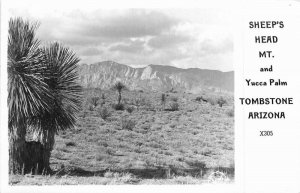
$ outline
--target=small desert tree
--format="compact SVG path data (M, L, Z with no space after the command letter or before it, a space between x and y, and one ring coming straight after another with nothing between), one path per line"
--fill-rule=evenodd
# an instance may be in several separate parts
M35 32L38 26L38 23L30 23L29 21L25 21L20 18L10 19L9 23L8 40L8 83L8 109L9 147L9 173L14 174L18 174L23 173L27 166L28 159L30 159L26 147L25 137L28 118L35 116L42 112L45 112L49 110L53 101L51 92L44 76L43 75L46 69L42 64L44 59L42 52L39 49L39 42L35 37Z
M101 104L100 102L101 106L101 107L105 104L106 100L106 98L105 93L102 93L101 96Z
M219 107L221 107L228 102L222 97L221 97L217 99L217 104L218 102Z
M166 95L163 93L161 96L161 103L164 111L165 108L166 100Z
M116 82L113 86L112 89L118 92L118 105L122 104L121 103L122 97L122 92L123 90L127 90L127 87L121 82L120 81Z

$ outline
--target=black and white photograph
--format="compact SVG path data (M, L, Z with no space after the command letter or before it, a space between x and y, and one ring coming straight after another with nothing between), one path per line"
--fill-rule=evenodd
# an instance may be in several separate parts
M18 6L7 9L7 23L7 98L9 154L8 168L10 186L73 185L139 185L230 184L235 182L234 81L233 54L234 49L233 32L233 17L230 10L198 8L187 9L183 8L113 8L105 9L100 6L94 6L90 9L78 8L61 9L54 7L37 9L29 4L25 7Z
M300 0L207 0L108 0L0 0L0 192L7 193L59 192L144 193L157 192L172 193L183 192L200 193L300 193L300 132L299 127L300 91L299 65L300 35Z

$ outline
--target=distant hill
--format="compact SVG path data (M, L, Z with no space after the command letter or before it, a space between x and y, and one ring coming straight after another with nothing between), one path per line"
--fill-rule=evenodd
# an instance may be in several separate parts
M121 81L128 87L131 89L139 89L148 90L167 91L173 89L179 91L197 92L205 90L234 92L234 72L223 72L215 70L207 70L195 68L183 69L170 66L152 65L152 64L142 68L133 68L129 66L111 61L104 61L98 63L87 65L86 63L79 66L80 83L85 88L94 88L109 89L117 81Z

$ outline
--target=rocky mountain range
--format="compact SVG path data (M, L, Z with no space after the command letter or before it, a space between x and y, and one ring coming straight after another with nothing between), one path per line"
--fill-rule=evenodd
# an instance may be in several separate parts
M111 61L105 61L89 65L85 64L80 65L79 68L80 84L85 88L97 88L106 89L111 88L116 81L121 81L129 88L139 90L139 89L146 90L167 91L172 89L177 91L198 92L207 90L214 91L218 91L233 92L234 88L234 71L227 72L223 72L215 70L207 70L195 68L183 69L170 66L154 65L150 65L140 68L135 68L122 64Z

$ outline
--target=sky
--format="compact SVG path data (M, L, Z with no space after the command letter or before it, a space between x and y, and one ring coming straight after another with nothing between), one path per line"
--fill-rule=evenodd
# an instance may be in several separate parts
M149 64L165 65L169 65L182 68L192 68L211 69L225 71L229 71L233 70L233 18L230 10L199 9L178 9L148 9L140 8L132 9L126 8L114 9L82 8L57 9L54 7L47 9L42 9L27 5L27 7L23 6L17 6L9 9L8 13L9 17L15 17L20 16L31 21L36 21L41 22L37 32L37 36L45 45L55 41L61 42L76 52L82 63L90 64L106 60L110 60L135 67L142 67Z

